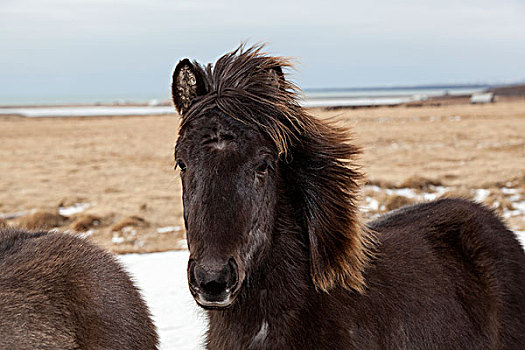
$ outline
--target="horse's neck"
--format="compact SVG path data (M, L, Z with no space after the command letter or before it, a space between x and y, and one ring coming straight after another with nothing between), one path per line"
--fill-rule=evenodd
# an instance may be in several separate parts
M285 341L281 345L285 346L292 334L283 334L291 331L300 323L308 309L308 304L315 299L315 291L309 276L309 265L307 245L298 225L289 218L281 217L276 225L273 242L269 255L253 274L249 276L241 293L232 308L224 311L210 313L210 333L208 337L209 341L226 336L231 339L234 333L236 337L233 342L237 345L241 338L245 348L262 348L264 343L272 343L275 347L277 341ZM228 344L216 348L228 347Z

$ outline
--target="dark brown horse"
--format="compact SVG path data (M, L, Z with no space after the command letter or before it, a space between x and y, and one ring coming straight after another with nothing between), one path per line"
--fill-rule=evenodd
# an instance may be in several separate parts
M0 229L0 349L4 350L57 349L107 350L111 349L130 350L156 349L158 341L156 332L146 305L127 274L114 257L82 239L65 234L41 232L32 233L10 229Z
M347 131L312 117L298 105L297 90L284 76L282 68L290 66L286 59L266 55L255 47L245 50L241 48L220 58L214 66L203 67L186 59L178 63L173 76L173 100L183 119L174 155L182 177L184 213L190 257L188 268L189 288L197 303L208 311L209 323L207 346L211 349L516 349L525 347L525 255L514 235L491 210L467 200L446 199L404 208L366 225L359 222L358 195L362 177L355 163L359 149L350 143Z

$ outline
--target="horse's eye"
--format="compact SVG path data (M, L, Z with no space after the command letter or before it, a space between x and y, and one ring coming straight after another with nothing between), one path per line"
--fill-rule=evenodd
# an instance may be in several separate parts
M187 171L186 170L186 164L180 159L179 158L176 162L176 167L178 166L180 168L181 172Z
M271 165L269 161L265 159L266 160L261 161L257 167L256 170L258 173L263 173L267 172L268 169L271 168Z

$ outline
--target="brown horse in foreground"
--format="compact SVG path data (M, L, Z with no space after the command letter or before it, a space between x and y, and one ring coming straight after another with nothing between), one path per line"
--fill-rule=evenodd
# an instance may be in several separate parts
M128 275L121 267L114 257L82 239L70 235L44 232L32 233L10 229L0 229L0 350L69 349L96 350L148 350L157 348L158 338L147 307Z
M462 199L444 199L400 209L366 225L360 222L358 199L362 177L354 161L360 150L350 143L347 131L311 116L298 105L297 89L284 76L282 69L289 66L288 60L263 54L258 46L247 50L241 48L220 58L214 66L203 67L186 59L178 63L173 76L173 98L182 120L174 155L181 172L185 222L190 253L188 276L190 291L199 305L208 310L209 324L207 343L208 349L523 349L525 345L525 255L515 236L492 211L478 204Z

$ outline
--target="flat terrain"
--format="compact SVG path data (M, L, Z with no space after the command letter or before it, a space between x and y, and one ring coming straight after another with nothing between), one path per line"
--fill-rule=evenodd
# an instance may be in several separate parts
M0 117L0 224L31 228L52 227L77 232L116 252L146 252L181 248L181 240L184 235L182 223L181 190L177 172L173 170L173 150L179 122L176 116L64 118L38 118ZM523 206L525 199L525 101L515 101L481 105L457 104L440 106L398 107L334 110L311 110L319 118L335 118L342 124L352 127L356 144L363 147L362 165L372 186L366 186L363 204L368 217L421 198L408 195L402 189L411 187L413 193L436 197L446 192L475 197L496 208L514 230L525 230Z

